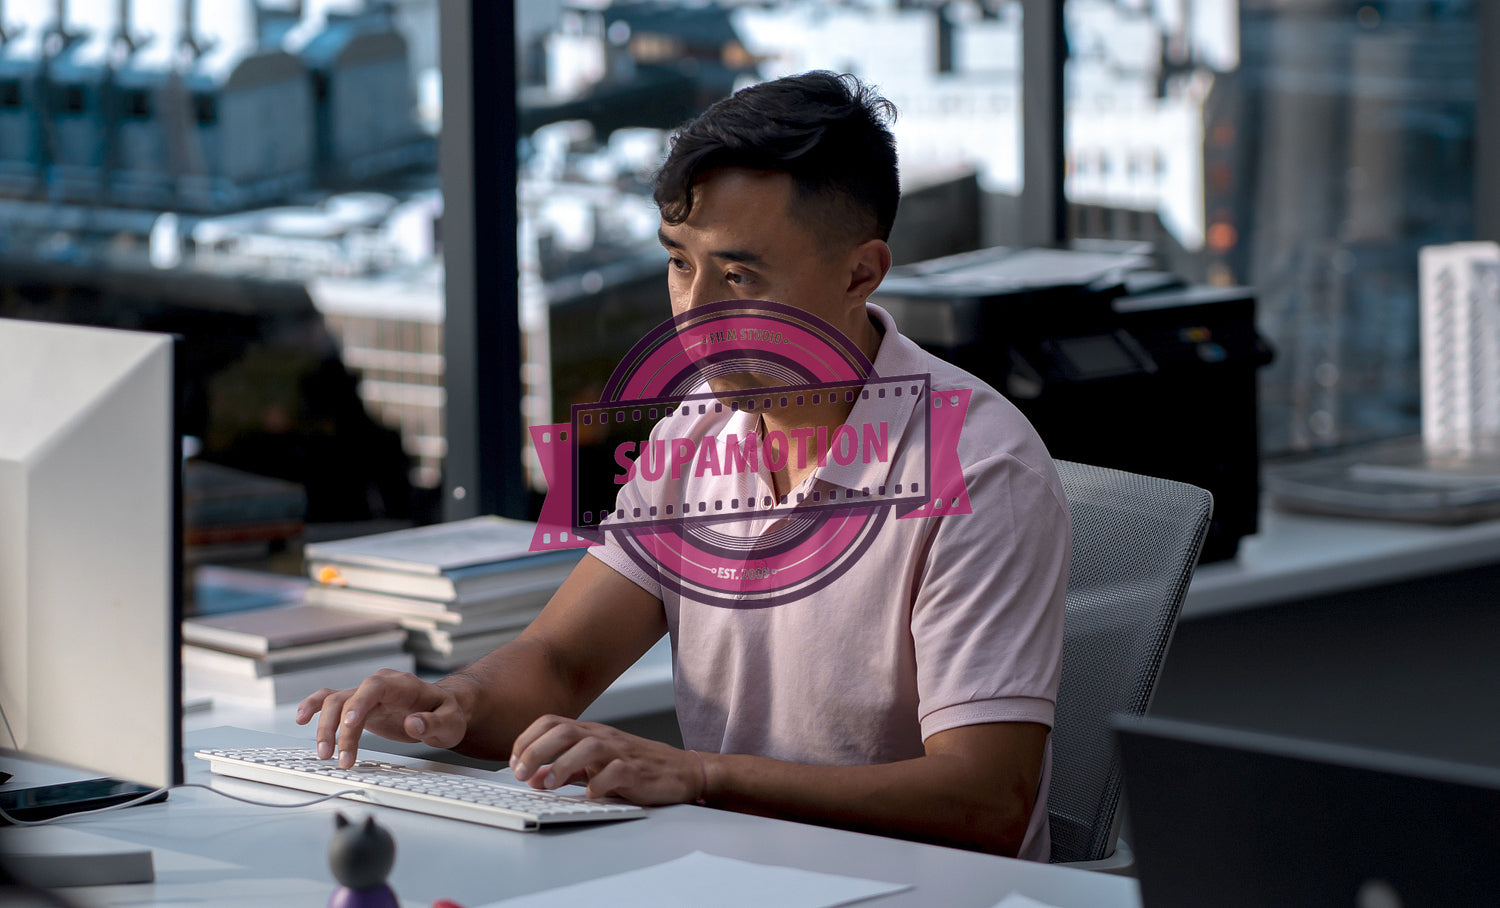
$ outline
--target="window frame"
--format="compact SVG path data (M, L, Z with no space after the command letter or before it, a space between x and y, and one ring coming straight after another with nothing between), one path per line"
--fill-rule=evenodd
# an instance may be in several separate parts
M439 163L444 206L442 221L445 270L444 375L447 448L444 460L443 513L447 521L488 514L529 518L528 492L522 467L521 353L516 232L517 127L515 63L507 48L514 47L514 4L467 0L441 0L439 7L443 116Z

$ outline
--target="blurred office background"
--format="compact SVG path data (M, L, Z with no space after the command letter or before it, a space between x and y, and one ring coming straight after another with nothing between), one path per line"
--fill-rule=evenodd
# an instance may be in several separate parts
M1260 454L1274 458L1415 433L1419 427L1417 248L1496 234L1495 172L1496 76L1484 74L1480 48L1500 46L1500 24L1475 0L527 0L503 7L470 0L0 0L0 315L168 330L184 335L185 418L205 502L259 497L262 511L204 506L192 562L294 561L299 541L493 511L532 517L545 489L523 427L565 419L570 405L594 400L622 352L668 313L649 182L673 127L741 85L815 67L856 73L895 102L905 196L892 244L898 264L978 248L1101 239L1149 242L1159 266L1195 283L1254 287L1261 333L1278 352L1260 379Z

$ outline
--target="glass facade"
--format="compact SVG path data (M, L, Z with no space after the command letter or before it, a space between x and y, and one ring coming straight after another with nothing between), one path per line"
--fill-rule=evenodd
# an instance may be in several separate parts
M897 263L963 251L1011 234L1021 180L1021 2L994 0L982 3L835 3L789 0L773 3L520 3L515 6L518 69L520 302L525 359L523 411L528 425L567 420L571 404L594 402L613 368L636 340L668 315L664 256L656 240L659 218L650 197L650 180L666 151L671 130L740 86L816 68L853 73L892 101L900 113L892 125L902 166L903 198L891 244ZM541 484L538 463L528 451L528 476L534 488Z
M186 424L203 461L299 486L312 524L439 520L447 444L443 211L436 152L443 106L437 1L154 0L0 5L0 315L178 331L189 385ZM1268 455L1410 433L1418 429L1417 249L1474 236L1477 4L1463 0L1067 0L1064 117L1069 236L1151 240L1164 266L1194 282L1254 286L1261 331L1278 355L1261 374L1261 450ZM896 103L904 195L892 246L898 264L1018 240L1023 185L1022 2L582 2L527 0L514 5L521 414L526 425L564 420L572 404L592 401L627 347L668 312L649 183L672 128L743 84L818 67L855 73ZM527 454L527 483L540 492L540 470Z
M1255 287L1260 330L1278 353L1261 380L1261 448L1274 454L1416 433L1419 428L1417 255L1420 246L1473 239L1477 40L1475 5L1469 2L1322 0L1194 0L1158 4L1072 0L1066 6L1071 54L1068 66L1068 193L1078 234L1152 239L1174 270L1194 280Z
M186 402L189 562L254 560L295 548L305 526L328 526L350 534L374 525L434 521L444 453L442 324L444 284L436 148L441 121L436 0L373 3L155 0L148 2L41 2L0 5L0 315L179 333Z

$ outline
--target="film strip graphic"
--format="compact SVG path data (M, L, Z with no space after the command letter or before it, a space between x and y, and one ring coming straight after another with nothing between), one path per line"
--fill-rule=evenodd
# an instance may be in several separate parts
M859 507L896 507L901 514L931 502L931 423L921 402L927 393L928 375L911 375L849 383L829 383L771 389L728 398L713 392L616 404L600 403L573 407L573 437L592 428L604 428L610 443L596 447L591 456L581 451L573 456L573 531L589 536L592 530L721 523L760 517ZM750 478L763 469L770 472L789 466L818 469L823 476L864 478L856 487L826 487L775 495L764 488L744 495L724 494L724 476L744 475L741 485L755 485ZM853 406L849 421L835 430L767 431L760 414L794 412L835 402ZM611 494L628 481L649 487L651 504L624 510ZM614 487L589 496L582 479L604 471L614 475ZM900 435L916 432L921 441L899 455Z

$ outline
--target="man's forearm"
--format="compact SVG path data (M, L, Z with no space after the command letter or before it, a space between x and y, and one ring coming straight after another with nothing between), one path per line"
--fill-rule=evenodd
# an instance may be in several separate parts
M571 686L560 675L558 667L543 643L521 639L505 645L462 670L440 680L437 684L453 693L467 722L465 738L453 749L465 755L502 762L509 760L513 740L538 716L548 713L576 716L578 708Z
M1009 786L992 772L978 772L962 757L945 753L895 763L865 766L808 766L752 756L704 754L708 782L706 798L710 806L1015 856L1023 843L1036 794L1017 776Z

